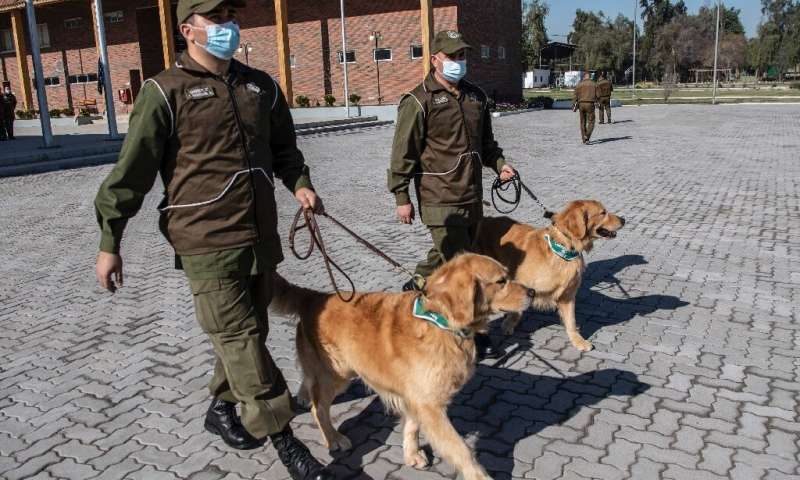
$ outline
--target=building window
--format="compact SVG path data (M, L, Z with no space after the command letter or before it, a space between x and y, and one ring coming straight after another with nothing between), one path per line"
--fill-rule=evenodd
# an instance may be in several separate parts
M49 48L51 45L48 28L47 24L38 24L38 29L40 45L41 48Z
M502 60L506 58L506 52L505 47L501 46L499 46L498 49L498 58Z
M70 30L78 29L82 27L83 25L83 19L79 17L75 17L77 18L73 18L65 19L64 23L65 27L65 29Z
M44 82L45 86L57 86L61 84L60 77L55 76L53 77L48 77L44 78Z
M392 52L391 48L378 48L373 50L373 57L374 61L392 61Z
M98 80L98 75L95 73L88 73L90 74L70 75L68 78L69 84L83 84L97 82Z
M350 50L348 51L347 52L347 63L354 63L356 62L356 58L355 51ZM339 63L343 63L342 55L342 51L337 51L337 58Z
M491 49L489 46L485 45L481 45L481 58L484 59L489 59L491 56Z
M10 29L6 30L0 30L0 52L6 53L15 51L15 47L14 47L12 31Z
M122 23L124 19L124 13L121 9L116 11L112 11L104 14L105 19L111 24L118 23Z
M290 54L289 60L290 66L290 68L295 68L296 66L296 58L294 54Z
M423 47L420 45L411 45L410 48L410 58L413 59L421 59L423 56Z

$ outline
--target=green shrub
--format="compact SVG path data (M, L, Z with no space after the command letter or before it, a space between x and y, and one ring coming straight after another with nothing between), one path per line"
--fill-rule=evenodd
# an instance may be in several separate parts
M24 111L26 110L20 110L16 112L18 118L22 120L30 120L36 118L36 111L30 110Z
M310 99L306 96L302 95L298 95L297 97L296 95L295 101L298 107L305 108L309 108L310 106Z
M529 99L527 103L527 108L537 108L552 109L554 102L554 98L547 96L538 96Z
M349 95L349 102L357 106L359 105L361 98L361 96L357 94L353 93Z
M331 107L335 105L336 99L333 95L327 93L324 97L325 104L327 107Z
M52 118L58 118L62 116L62 110L58 109L50 109L49 112L49 116Z
M75 116L75 112L74 108L68 108L61 110L62 115L65 116L71 117Z

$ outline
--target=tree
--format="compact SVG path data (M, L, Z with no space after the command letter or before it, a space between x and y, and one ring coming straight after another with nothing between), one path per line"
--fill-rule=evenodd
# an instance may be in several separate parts
M543 0L532 0L525 2L524 8L521 46L523 66L523 70L527 71L539 64L540 60L541 51L548 42L548 38L545 26L545 20L549 12L549 6Z
M761 0L764 20L759 26L757 39L751 43L748 53L748 58L752 66L761 71L766 71L772 66L777 67L779 80L782 80L784 72L800 62L800 8L800 4L795 0Z
M622 15L618 15L613 21L605 16L602 11L597 13L577 9L573 26L573 30L568 37L570 42L577 45L577 55L580 63L585 70L595 70L608 71L612 76L622 78L625 70L631 62L632 50L633 22Z
M642 9L641 16L644 22L644 30L640 48L641 55L644 60L646 71L651 77L660 78L663 72L661 65L654 50L658 33L662 27L668 24L676 17L686 15L688 10L683 0L680 0L674 4L669 0L640 0L640 5Z

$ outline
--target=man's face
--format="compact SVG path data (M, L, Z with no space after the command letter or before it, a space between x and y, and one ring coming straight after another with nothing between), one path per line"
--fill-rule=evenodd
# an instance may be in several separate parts
M191 16L185 23L181 25L181 32L186 39L190 43L194 42L201 45L207 44L207 35L205 29L209 25L222 24L231 21L238 24L237 13L236 8L223 4L211 11L203 15L197 14Z
M436 70L441 72L443 68L443 63L446 61L461 61L466 60L466 49L462 49L450 55L448 55L443 52L439 52L432 56L432 64Z

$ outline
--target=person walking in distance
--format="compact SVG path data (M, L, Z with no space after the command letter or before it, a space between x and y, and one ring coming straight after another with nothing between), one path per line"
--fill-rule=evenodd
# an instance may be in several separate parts
M589 73L585 72L583 79L575 88L573 98L573 111L579 111L579 116L581 136L583 144L588 144L590 140L594 127L595 119L595 106L598 101L596 84L591 78Z

